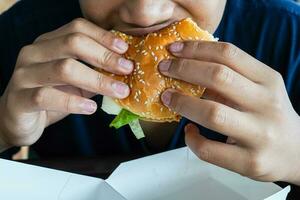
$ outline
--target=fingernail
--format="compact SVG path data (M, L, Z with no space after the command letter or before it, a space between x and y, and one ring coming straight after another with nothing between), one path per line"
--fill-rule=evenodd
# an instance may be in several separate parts
M83 113L91 114L95 112L97 109L97 105L94 101L88 100L84 100L79 106L82 110Z
M181 42L176 42L172 44L171 44L169 48L170 51L174 53L179 53L183 50L184 46L185 45Z
M127 51L128 47L128 44L122 40L120 39L115 39L113 43L114 47L118 50L122 52L123 52Z
M121 67L127 71L132 71L133 69L133 65L132 61L128 60L124 58L120 58L119 61L119 63L120 67Z
M162 72L168 72L171 65L171 61L169 60L162 60L164 61L160 62L159 66L159 70Z
M127 85L123 83L120 83L116 82L118 83L114 83L113 82L112 87L114 91L118 97L123 98L127 96L128 96L129 92L129 89Z
M171 102L172 94L170 91L166 91L162 94L161 98L162 102L167 106L169 106Z

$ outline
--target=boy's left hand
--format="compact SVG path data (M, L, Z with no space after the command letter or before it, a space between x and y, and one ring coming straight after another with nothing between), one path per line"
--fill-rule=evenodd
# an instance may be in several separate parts
M168 90L163 93L162 100L165 105L196 123L223 134L229 137L226 144L207 139L200 135L197 126L190 124L185 127L186 137L186 143L198 157L206 161L260 181L286 181L300 185L300 118L293 108L288 96L283 80L280 74L231 44L219 42L190 42L175 43L170 46L170 50L177 59L160 63L160 71L165 75L203 86L207 88L203 99L186 96L175 90Z

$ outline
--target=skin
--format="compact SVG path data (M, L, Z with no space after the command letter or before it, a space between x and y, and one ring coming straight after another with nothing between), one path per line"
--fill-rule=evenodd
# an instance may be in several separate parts
M96 110L96 103L88 99L96 94L125 98L129 92L128 87L117 83L75 60L81 60L91 65L114 73L127 74L132 71L132 64L125 68L119 66L120 55L127 51L127 45L123 44L116 48L116 38L105 30L114 29L129 33L139 33L135 29L148 30L160 24L191 17L203 28L214 33L222 17L226 0L163 0L159 1L147 0L81 0L81 7L86 20L78 19L52 32L42 35L31 45L24 47L20 53L12 78L0 101L0 111L5 117L0 124L0 151L12 146L31 145L40 137L46 127L58 121L71 113L82 114L93 114ZM209 140L201 136L196 126L191 124L185 127L187 144L199 158L257 180L266 181L286 181L300 185L300 173L298 169L300 165L300 120L289 100L281 75L267 66L231 44L219 42L188 42L170 45L170 50L177 58L170 61L163 61L160 65L161 72L165 75L204 86L208 88L202 100L185 96L174 90L167 90L161 97L165 105L196 123L229 136L226 144ZM145 124L155 132L164 129L162 124Z

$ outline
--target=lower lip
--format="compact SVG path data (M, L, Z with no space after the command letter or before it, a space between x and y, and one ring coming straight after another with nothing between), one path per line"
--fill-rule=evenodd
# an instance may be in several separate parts
M158 31L168 26L177 21L178 20L174 20L166 22L162 24L161 24L146 28L136 28L120 30L120 31L130 35L139 36L145 35L150 33Z

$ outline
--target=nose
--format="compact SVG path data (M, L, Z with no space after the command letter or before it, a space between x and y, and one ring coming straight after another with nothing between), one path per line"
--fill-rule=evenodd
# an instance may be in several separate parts
M126 0L124 4L125 5L122 5L119 11L120 11L120 18L126 23L142 27L148 27L169 20L173 15L175 5L172 1L166 0Z

